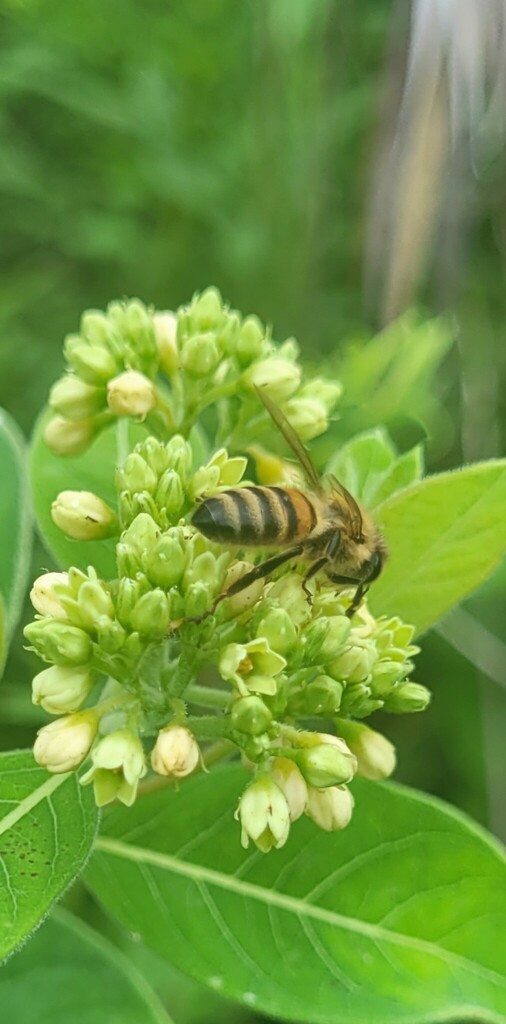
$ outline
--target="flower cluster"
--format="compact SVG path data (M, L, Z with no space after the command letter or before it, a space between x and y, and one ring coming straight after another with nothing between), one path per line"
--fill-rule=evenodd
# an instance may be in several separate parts
M92 759L80 782L93 785L99 805L118 799L130 805L149 766L158 775L179 780L220 755L238 753L253 777L238 806L244 846L251 840L263 851L284 845L292 823L304 813L326 831L345 827L354 809L349 784L357 773L371 779L388 777L395 765L395 752L388 740L361 720L382 707L391 712L419 711L429 702L428 690L410 679L416 647L412 643L413 629L396 618L375 620L364 603L350 619L351 590L338 592L321 575L311 581L311 601L302 580L303 567L283 566L273 579L257 579L241 591L236 584L262 557L211 543L190 524L198 501L244 483L248 452L254 455L257 473L273 483L286 481L286 465L271 455L278 441L254 388L265 387L304 440L324 431L341 388L320 379L303 385L295 341L277 345L256 317L243 318L223 305L217 290L209 289L177 313L151 313L137 301L109 306L106 314L85 313L79 334L64 343L70 370L54 387L49 401L56 415L46 427L46 441L58 454L76 454L119 415L144 420L147 434L112 472L116 488L115 508L87 491L63 491L53 500L52 519L69 537L82 541L116 537L116 578L103 581L93 567L44 574L34 584L31 596L37 618L24 629L29 645L48 665L33 680L33 701L58 719L40 729L34 748L36 760L53 772L68 772Z

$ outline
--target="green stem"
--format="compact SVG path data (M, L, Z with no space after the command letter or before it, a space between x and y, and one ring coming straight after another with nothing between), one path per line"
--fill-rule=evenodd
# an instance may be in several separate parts
M204 740L211 739L230 738L231 728L229 720L226 718L214 716L189 716L186 720L186 725L197 739Z
M187 688L184 695L187 702L210 708L227 708L230 703L231 695L227 690L212 688L204 685L194 684L190 684Z

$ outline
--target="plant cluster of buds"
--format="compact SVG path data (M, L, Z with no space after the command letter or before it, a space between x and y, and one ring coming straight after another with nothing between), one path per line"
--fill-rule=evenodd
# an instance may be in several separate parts
M203 765L210 751L238 752L253 777L238 806L244 846L251 840L263 851L284 845L292 822L305 813L323 830L343 829L352 816L353 800L348 785L357 773L371 779L386 778L395 767L395 752L389 741L360 721L381 707L392 712L419 711L429 702L428 690L410 680L416 648L411 627L396 619L374 619L364 604L349 620L350 591L338 593L325 579L312 580L312 603L302 588L302 568L282 567L274 581L262 579L218 603L216 599L254 567L247 553L212 544L191 526L191 514L200 499L243 484L252 437L264 447L254 449L257 471L284 483L283 463L272 454L279 441L254 389L265 386L304 440L323 432L341 388L321 379L302 385L295 341L277 345L255 316L244 319L224 306L217 290L209 289L177 313L152 313L136 300L82 316L81 333L64 344L70 371L51 391L50 403L57 416L46 427L46 442L58 454L77 454L115 417L128 415L146 422L147 434L111 473L115 475L115 508L90 492L64 491L54 497L52 520L66 535L80 541L116 537L117 577L102 581L93 567L44 574L34 584L31 596L37 616L24 632L31 647L48 665L33 681L33 701L58 719L40 729L34 748L36 760L53 772L68 772L92 759L80 782L93 784L99 805L118 799L130 805L148 768L167 778L181 779ZM207 429L214 432L214 441L205 437L201 413Z

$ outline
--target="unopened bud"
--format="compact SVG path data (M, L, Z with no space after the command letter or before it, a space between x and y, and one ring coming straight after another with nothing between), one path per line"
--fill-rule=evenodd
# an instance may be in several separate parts
M187 569L184 575L184 590L188 589L192 584L200 582L206 586L211 593L219 590L224 575L216 558L210 551L206 551L201 554L197 555Z
M307 398L317 400L323 404L328 412L332 411L343 392L343 387L341 383L334 381L325 380L320 378L315 378L308 384L301 388L298 394L298 398Z
M288 420L302 441L313 439L326 431L328 427L328 415L325 406L318 399L294 397L283 406L283 410Z
M171 536L170 533L162 535L148 555L145 562L146 572L151 583L155 586L167 590L180 582L184 571L185 561L185 553L177 536Z
M220 355L213 333L202 333L189 338L184 342L181 355L181 366L191 375L197 377L202 377L207 375L215 369L220 359Z
M383 700L372 696L371 689L369 685L365 683L357 683L353 684L347 684L344 689L340 710L341 714L358 718L365 718L377 710L383 707Z
M251 584L230 597L226 600L224 617L227 618L240 615L244 611L254 606L262 594L265 583L264 579L258 579ZM226 575L223 588L225 593L244 576L254 569L254 565L246 561L239 561L232 564L229 568Z
M52 722L44 727L38 732L33 751L35 759L39 765L54 773L65 773L78 767L87 756L95 738L98 726L98 717L94 709L69 715Z
M420 684L413 682L405 682L396 687L385 699L384 706L386 711L393 713L406 713L422 711L427 707L431 699L431 693L427 688Z
M354 803L352 795L345 785L322 789L308 788L308 796L306 808L306 813L319 828L329 832L343 829L349 824L352 815Z
M168 597L162 590L157 588L143 595L136 604L130 616L132 628L145 638L153 640L160 639L167 635L170 622L170 602Z
M90 638L82 629L61 622L56 619L47 618L29 623L24 630L24 636L34 648L44 659L57 665L65 666L70 665L85 665L89 660L92 653L92 646Z
M357 763L355 758L344 741L337 737L324 734L301 733L299 739L299 743L308 743L303 749L298 750L294 759L308 784L317 788L324 788L337 785L351 781L356 771Z
M78 598L78 606L82 621L83 626L87 629L95 629L102 619L114 620L115 612L114 605L110 595L104 584L97 580L86 580L79 589Z
M80 338L75 336L70 336L65 340L64 350L67 361L74 372L86 383L98 386L106 384L117 373L118 365L112 353L102 346L88 344Z
M377 659L377 652L372 640L358 636L354 633L350 638L350 642L341 654L327 666L329 673L338 680L343 680L349 683L360 683L367 679L371 672Z
M101 311L92 309L87 311L82 314L80 324L80 330L81 334L92 347L104 347L107 349L110 344L114 345L115 337L114 332L114 328L106 314Z
M121 544L125 545L132 553L143 559L155 545L160 536L160 531L157 525L149 514L145 513L139 513L127 529L121 536ZM128 575L134 575L132 572Z
M267 729L272 721L272 715L265 703L260 697L253 695L241 697L234 702L230 717L231 724L233 728L241 732L255 736L261 736Z
M349 618L344 615L332 615L327 620L327 631L320 650L321 656L325 661L329 661L333 660L343 651L351 631L351 624Z
M115 415L121 416L125 415L139 417L143 419L154 409L157 400L155 387L149 378L135 370L129 370L110 380L107 387L107 400L109 408Z
M306 806L308 791L306 783L297 765L289 758L278 757L273 760L270 774L273 780L283 793L287 802L291 821L297 820L304 812Z
M202 293L194 298L192 303L190 312L193 324L200 330L208 330L217 326L223 316L223 305L221 295L217 288L211 286Z
M91 492L85 491L62 491L51 505L51 516L55 524L68 536L76 540L99 540L114 535L118 527L116 515L110 507L100 498Z
M155 334L155 338L158 351L161 369L170 377L178 370L179 362L179 356L177 342L177 315L170 311L155 313L153 318Z
M284 845L288 837L290 825L290 813L288 803L284 794L267 773L259 776L245 791L241 797L235 816L241 822L241 845L247 849L251 838L261 852L267 852L273 848L279 848Z
M388 739L378 732L361 723L346 719L337 719L335 724L339 733L344 739L357 760L357 774L371 780L377 780L386 778L391 775L395 768L396 760L395 748Z
M240 329L236 344L236 352L238 357L242 364L246 364L256 359L262 354L265 344L265 329L260 321L256 316L252 315L245 318Z
M181 435L176 434L166 443L165 450L166 466L176 471L176 472L184 481L191 472L193 460L193 454L191 446Z
M306 686L303 692L304 711L309 715L320 715L331 716L337 713L340 708L343 691L343 685L337 681L326 675L322 675Z
M34 677L32 684L32 700L33 704L42 706L44 710L53 715L66 714L77 710L87 697L93 685L95 677L92 672L84 668L77 668L63 667L54 665L44 670Z
M71 420L81 420L94 415L105 407L105 390L86 383L73 374L67 374L55 383L51 389L49 397L49 404L55 412Z
M191 731L183 726L172 725L162 729L159 733L151 755L151 762L153 770L160 775L177 778L182 778L192 773L198 765L200 757L199 747Z
M272 649L280 654L285 654L293 648L297 638L297 630L287 611L280 607L271 609L261 621L257 629L257 636L264 636Z
M55 595L54 590L54 586L68 586L69 578L68 573L64 572L49 572L42 575L34 581L30 594L30 599L34 608L39 614L56 618L63 619L67 618L67 614L63 606Z
M157 504L164 509L173 520L177 520L181 513L185 502L185 498L180 476L174 469L167 469L162 476L157 487L155 498Z
M256 388L264 389L266 394L275 402L283 401L293 394L299 386L301 374L300 368L296 363L283 359L271 357L252 364L245 373L243 378L246 385L250 388Z
M152 494L156 488L158 480L158 476L139 453L134 451L128 455L122 467L117 470L116 479L117 487L122 490L126 490L132 494L146 491Z
M80 783L84 785L93 782L96 804L100 807L117 799L127 806L131 806L135 799L139 781L147 771L142 744L138 736L129 729L125 728L111 732L99 741L92 751L92 767L80 778Z
M384 697L388 695L397 682L407 673L411 667L410 661L404 664L388 659L380 659L373 668L370 684L372 693L377 697Z
M76 456L84 452L92 442L99 428L97 421L93 419L72 420L59 416L55 416L50 419L43 432L43 437L46 444L53 453L60 456Z

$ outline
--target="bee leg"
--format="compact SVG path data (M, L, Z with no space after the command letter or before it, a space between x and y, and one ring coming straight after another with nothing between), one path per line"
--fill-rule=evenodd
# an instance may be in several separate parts
M307 602L310 608L313 602L313 596L307 585L307 581L313 577L320 569L324 567L327 562L327 557L322 557L312 564L302 579L302 588L306 596Z
M366 584L360 583L356 590L355 594L351 603L346 612L346 616L350 619L359 607L363 598L367 592L369 588Z
M295 558L301 554L303 549L301 544L298 546L274 556L259 564L231 585L228 589L217 596L210 609L200 616L196 618L187 619L186 622L199 623L214 613L219 603L223 600L239 593L258 580L269 576L280 566L286 562Z

